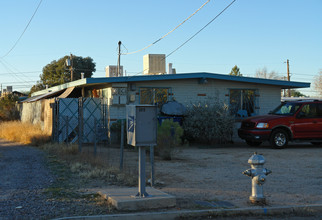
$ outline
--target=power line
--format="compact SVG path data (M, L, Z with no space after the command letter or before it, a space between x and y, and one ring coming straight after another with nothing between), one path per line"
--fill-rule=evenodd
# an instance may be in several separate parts
M0 58L0 62L4 67L4 68L8 69L6 70L12 72L12 76L13 76L19 81L22 83L25 83L26 80L21 79L12 71L11 70L3 61L5 60L1 59Z
M28 71L26 72L13 72L15 73L12 72L0 73L0 75L17 74L21 74L36 73L40 73L43 71ZM29 79L31 76L28 76Z
M216 19L226 10L237 0L234 0L227 6L218 14L209 22L204 26L197 32L191 37L182 44L177 48L165 57L166 58L168 57L178 50L192 39L203 30L209 25ZM146 69L142 71L135 74L129 77L133 77L142 73L144 73L145 70L148 70Z
M8 52L3 56L1 57L3 58L10 54L11 52L16 46L26 31L35 15L37 12L43 0L40 0L40 1L37 7L29 21L22 33L18 39Z
M203 30L215 20L226 10L237 0L234 0L227 6L217 15L209 22L204 26L197 32L182 44L177 48L169 54L166 57L166 58L173 54L174 53L182 47L191 40Z
M14 74L15 77L18 78L18 76L11 68L12 68L16 70L16 72L21 72L18 69L6 61L5 59L1 58L0 59L1 64L6 68L4 69L7 69L10 73L8 74ZM21 75L27 79L31 78L30 77L25 75L25 74L22 73ZM8 66L12 66L11 67L10 69ZM21 79L23 81L27 81L22 79Z
M209 0L208 1L203 4L203 5L187 18L173 29L166 34L164 35L160 38L149 45L139 50L133 52L127 53L122 53L122 55L127 55L137 53L142 51L152 46L157 43L170 34L177 29L193 16L198 12L207 4L211 1ZM126 48L125 45L124 47Z
M0 84L18 84L29 83L33 83L37 81L35 80L31 81L19 82L14 81L16 82L3 82Z

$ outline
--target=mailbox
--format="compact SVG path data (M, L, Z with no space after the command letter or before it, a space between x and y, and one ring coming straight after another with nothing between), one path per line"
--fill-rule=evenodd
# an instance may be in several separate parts
M128 144L134 146L155 146L157 143L157 107L153 105L126 105L127 131L127 136Z

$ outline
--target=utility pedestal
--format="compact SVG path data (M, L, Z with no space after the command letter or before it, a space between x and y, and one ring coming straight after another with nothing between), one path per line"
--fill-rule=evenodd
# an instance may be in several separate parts
M146 156L146 147L150 147L150 156L153 156L153 148L157 143L157 107L153 105L126 105L127 136L128 144L134 146L138 147L138 188L128 188L108 189L99 192L103 197L107 199L109 203L113 205L116 209L124 211L132 211L152 209L174 207L176 204L176 198L172 196L151 187L146 188L146 172L145 168ZM151 181L153 181L153 171L151 176ZM153 169L153 163L152 166L152 171Z
M146 174L145 170L146 154L146 147L154 147L157 143L157 107L153 105L128 105L126 110L127 114L127 134L128 144L133 146L137 146L139 148L138 177L138 194L135 196L142 197L146 197L150 195L146 191Z

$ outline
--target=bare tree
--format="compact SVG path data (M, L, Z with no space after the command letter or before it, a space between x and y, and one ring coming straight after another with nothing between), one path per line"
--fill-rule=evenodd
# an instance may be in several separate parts
M313 85L315 90L317 91L320 96L322 96L322 70L320 70L317 76L314 77L314 81Z
M265 67L262 69L258 69L256 72L255 77L258 78L273 79L279 80L283 80L284 78L279 76L275 71L272 71L268 73L267 68Z

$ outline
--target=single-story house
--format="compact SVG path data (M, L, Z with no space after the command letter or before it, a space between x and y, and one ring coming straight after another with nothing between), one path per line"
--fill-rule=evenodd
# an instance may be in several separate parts
M213 99L218 99L229 105L234 113L240 112L245 116L264 114L268 113L273 108L280 104L281 98L281 89L305 88L310 87L310 83L276 80L218 74L202 72L200 73L168 74L160 75L147 75L116 77L90 78L82 79L50 88L33 93L32 97L29 101L58 96L62 98L73 97L94 97L107 98L110 114L111 121L125 117L125 105L130 104L155 104L160 105L168 101L175 100L185 106Z
M266 114L281 103L281 90L286 89L305 88L310 87L310 83L287 81L235 76L203 72L198 73L165 74L161 75L144 75L113 77L89 78L81 79L33 93L31 98L25 101L27 103L47 99L52 99L53 97L64 98L95 97L104 99L106 104L108 113L107 122L108 125L119 119L124 119L126 114L126 105L149 104L154 104L160 106L165 102L174 100L186 106L199 103L210 102L213 100L220 100L230 106L231 111L238 117L246 117L254 115ZM52 116L44 116L49 108L39 104L42 109L48 109L42 113L38 113L43 118L49 118ZM38 112L33 109L28 112ZM49 124L43 127L51 127ZM51 103L54 101L46 100Z

